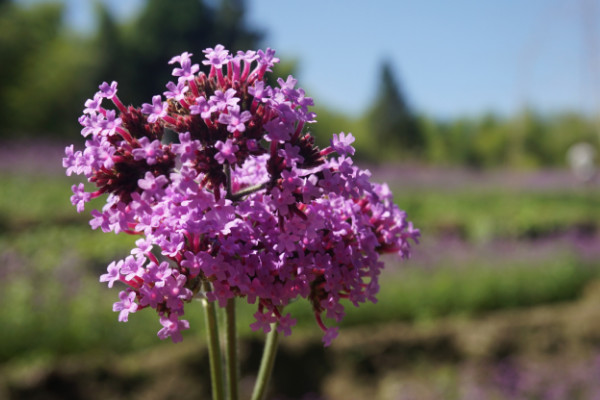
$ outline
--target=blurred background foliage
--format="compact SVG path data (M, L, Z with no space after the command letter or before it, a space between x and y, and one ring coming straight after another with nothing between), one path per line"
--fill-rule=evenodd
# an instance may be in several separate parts
M101 1L96 3L97 29L85 35L65 27L62 4L44 2L26 6L4 0L0 7L0 101L4 105L0 110L0 141L38 137L64 140L77 138L78 126L72 122L81 114L83 102L93 94L100 82L117 80L122 100L135 105L150 101L152 95L164 91L164 85L170 78L170 68L166 62L173 56L187 50L194 53L198 62L204 48L220 43L235 51L260 47L265 33L247 26L244 19L245 3L241 0L225 0L214 2L191 0L179 0L175 9L165 0L148 0L140 11L131 19L119 22ZM543 115L532 109L525 109L513 116L499 116L491 112L482 116L469 116L440 120L413 109L390 62L382 59L379 81L372 104L360 115L345 115L317 104L318 123L311 128L322 146L328 145L331 134L341 131L352 132L356 137L357 156L364 161L379 162L406 160L438 165L461 165L476 168L510 167L529 168L565 165L565 153L573 143L584 141L599 149L599 121L597 117L574 112ZM295 70L296 62L289 61L278 67L276 74L285 77Z
M97 90L97 86L104 81L118 81L121 97L130 104L140 104L151 99L152 95L164 91L164 85L170 78L171 69L167 64L171 57L186 51L193 52L200 61L203 49L220 43L233 50L255 48L262 34L244 26L244 3L239 0L225 0L212 5L198 0L179 0L175 9L170 2L162 0L149 0L133 20L118 23L103 3L96 2L98 23L96 31L86 35L70 30L62 21L63 6L58 3L42 3L26 6L6 0L0 6L0 57L3 61L0 67L0 101L3 105L0 116L3 122L0 132L0 139L7 140L26 137L75 138L78 128L72 123L81 113L83 101Z

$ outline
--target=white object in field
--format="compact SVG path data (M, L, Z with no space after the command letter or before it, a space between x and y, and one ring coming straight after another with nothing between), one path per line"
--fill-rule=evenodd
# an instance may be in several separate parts
M588 182L592 180L596 173L596 167L595 163L596 153L596 149L588 143L583 142L579 142L570 147L567 152L567 160L570 167L576 178L584 182Z

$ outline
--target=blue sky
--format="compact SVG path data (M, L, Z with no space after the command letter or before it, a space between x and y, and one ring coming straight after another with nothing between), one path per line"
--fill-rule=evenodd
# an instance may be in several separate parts
M269 32L268 43L283 55L297 56L301 62L300 79L316 99L344 110L359 111L370 103L377 87L379 63L385 58L392 63L411 104L421 111L440 116L453 116L493 110L508 114L528 104L546 111L565 108L588 109L599 106L598 99L600 67L598 63L600 17L598 1L558 0L498 0L406 1L402 0L374 1L347 0L343 1L322 0L287 1L255 0L249 18L254 23L264 23ZM592 71L592 63L596 63L596 73ZM586 28L594 37L593 41L586 32Z
M292 58L299 61L298 82L320 104L351 114L362 112L373 100L377 87L381 60L387 60L393 65L396 76L413 108L427 114L442 118L476 114L488 111L509 115L528 104L545 113L565 109L588 112L600 108L600 0L383 0L367 2L363 0L253 0L248 2L248 24L266 31L264 46L276 49L280 58ZM93 25L92 1L67 0L67 18L75 26L83 29ZM134 14L143 0L105 0L114 11L125 18ZM21 0L27 4L40 0Z

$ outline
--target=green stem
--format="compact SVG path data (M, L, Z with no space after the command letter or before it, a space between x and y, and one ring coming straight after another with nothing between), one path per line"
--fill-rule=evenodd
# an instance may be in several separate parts
M232 194L229 198L233 201L237 201L250 194L257 192L266 188L266 183L261 183L263 184L259 184L247 187L238 191L237 192Z
M205 297L202 301L204 306L208 343L210 369L211 373L211 381L213 400L224 400L224 392L223 385L221 355L219 343L216 308L214 302L210 302ZM211 284L207 281L203 281L202 286L203 290L207 293L211 291Z
M239 396L238 389L238 361L237 340L236 327L235 298L229 298L226 307L226 355L227 384L228 390L228 400L238 400Z
M225 163L224 166L224 172L226 176L226 195L228 199L232 197L232 189L231 168L229 164L230 163Z
M273 323L271 326L271 330L268 335L266 341L261 362L260 367L251 400L263 400L266 393L266 391L273 369L278 343L278 337L277 324Z

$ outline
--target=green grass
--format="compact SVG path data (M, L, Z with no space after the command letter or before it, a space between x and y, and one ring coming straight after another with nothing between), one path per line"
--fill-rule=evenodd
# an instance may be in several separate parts
M0 315L4 328L0 330L0 361L27 356L49 356L90 351L130 351L161 343L156 334L160 326L155 313L148 309L132 315L128 324L119 323L111 308L118 295L118 288L109 289L97 280L110 261L128 255L136 237L92 231L88 225L89 209L101 206L101 198L83 214L77 214L69 202L71 179L0 176L0 275ZM348 304L344 326L397 321L422 321L449 315L477 315L494 310L526 306L575 299L588 282L597 276L598 265L591 265L570 253L553 252L546 257L503 265L501 261L478 258L461 267L442 263L429 270L410 268L384 275L378 304L367 303L358 308ZM522 238L585 226L596 227L600 219L600 194L596 192L513 193L504 191L463 193L424 191L409 193L397 192L396 200L426 236L455 230L471 241L490 240L497 238ZM307 301L298 301L287 308L298 321L297 332L319 332ZM203 318L200 305L188 305L186 315L193 327L185 336L203 336ZM239 301L238 324L242 335L251 334L249 326L256 307Z
M74 181L64 177L53 178L30 176L5 176L0 176L0 186L1 190L0 201L0 219L2 228L19 231L24 229L34 224L47 224L62 220L69 221L77 218L77 214L70 204L69 199L72 194L70 188Z
M523 192L499 189L491 191L445 192L430 190L411 192L395 191L395 200L401 208L407 211L409 218L425 234L441 234L448 233L457 234L468 240L477 241L484 241L496 238L533 238L574 229L598 230L600 226L600 191L569 191Z
M476 316L495 310L524 307L570 300L577 298L588 283L599 275L596 269L565 256L552 260L547 260L544 265L532 266L525 264L515 264L498 269L485 266L468 266L458 271L454 268L442 268L435 271L411 270L397 278L391 278L383 282L378 304L366 304L357 309L350 306L344 324L351 325L391 321L423 321L451 315Z

